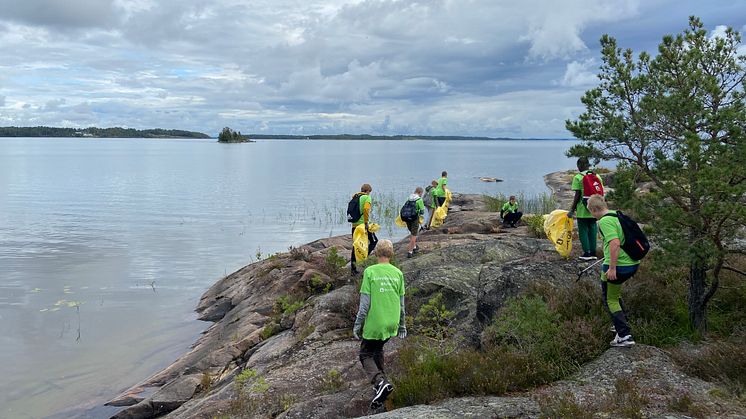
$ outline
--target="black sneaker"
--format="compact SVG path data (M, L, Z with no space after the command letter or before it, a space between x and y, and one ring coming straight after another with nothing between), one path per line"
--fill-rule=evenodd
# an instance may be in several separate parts
M413 250L413 253L418 253L420 249L419 248L418 246L415 246Z
M372 401L370 406L371 410L376 410L382 406L386 400L393 390L393 385L389 383L385 380L382 380L376 388L376 394Z
M407 252L407 258L412 258L414 254L413 252Z

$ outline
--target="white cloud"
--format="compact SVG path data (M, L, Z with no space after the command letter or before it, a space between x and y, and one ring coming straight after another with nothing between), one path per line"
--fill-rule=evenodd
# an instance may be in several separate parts
M591 58L583 61L573 61L567 64L565 72L562 79L557 83L561 86L574 87L579 87L596 85L599 81L596 73L598 70L598 64L595 59Z

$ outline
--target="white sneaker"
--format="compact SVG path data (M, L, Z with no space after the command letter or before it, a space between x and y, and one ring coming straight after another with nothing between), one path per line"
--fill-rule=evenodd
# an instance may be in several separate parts
M630 346L635 345L635 342L630 334L624 337L621 337L617 334L614 339L609 343L613 347L626 347Z
M376 394L371 403L370 408L373 410L380 408L384 403L393 390L393 386L385 380L382 380L376 388Z

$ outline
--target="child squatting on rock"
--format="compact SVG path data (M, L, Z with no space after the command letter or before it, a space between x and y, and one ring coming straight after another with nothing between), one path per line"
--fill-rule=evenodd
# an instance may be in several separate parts
M360 348L359 357L363 368L375 390L371 405L372 410L380 408L393 390L393 386L387 379L384 369L384 356L383 347L391 337L398 336L403 339L407 334L405 323L405 290L403 273L389 262L394 254L393 245L390 240L381 240L375 251L378 263L365 269L360 290L360 301L359 308L353 329L353 334L356 339L362 339Z

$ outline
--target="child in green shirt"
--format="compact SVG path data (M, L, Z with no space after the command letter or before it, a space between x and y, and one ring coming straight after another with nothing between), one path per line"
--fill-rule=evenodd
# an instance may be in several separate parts
M522 216L522 212L518 211L518 204L515 196L511 195L508 202L503 205L500 216L504 219L503 224L510 227L517 228L517 224L520 220Z
M588 200L587 208L597 220L604 242L604 258L601 277L601 283L605 309L611 317L616 335L614 339L610 342L611 346L623 347L635 345L621 298L621 285L636 273L640 262L633 260L621 247L625 239L622 228L615 211L610 211L602 195L592 195Z
M378 263L365 269L360 292L360 304L353 330L353 336L357 339L362 338L359 356L360 361L375 390L375 395L371 403L371 409L375 410L381 407L393 389L393 385L387 380L384 370L384 358L383 347L392 336L406 337L404 296L405 292L403 274L399 269L389 263L394 254L393 245L390 240L380 240L376 252Z

